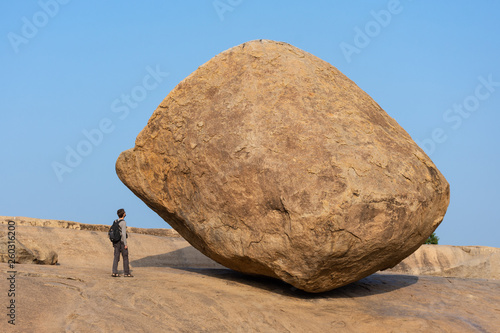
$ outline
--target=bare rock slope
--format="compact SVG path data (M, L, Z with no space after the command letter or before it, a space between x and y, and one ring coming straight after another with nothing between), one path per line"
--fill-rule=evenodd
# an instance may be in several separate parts
M219 263L238 271L276 277L306 291L319 292L339 287L396 264L417 249L442 220L449 202L449 185L439 170L403 129L363 91L333 66L310 54L288 44L261 39L240 45L221 53L203 65L179 84L156 109L147 125L137 138L135 147L121 154L116 164L117 174L131 190L196 248Z
M81 230L107 232L113 221L109 221L109 224L94 224L74 222L72 221L44 219L27 217L15 216L17 217L0 216L0 224L6 224L10 221L14 221L17 225L56 228L61 228ZM173 237L181 237L174 229L159 228L155 229L155 228L148 229L142 228L128 227L127 230L131 233L145 234L158 236Z
M51 244L46 242L42 243L34 242L31 240L27 240L25 244L17 240L9 243L10 239L7 235L1 236L0 232L0 262L8 263L11 258L15 263L30 264L46 264L53 265L58 262L58 255L52 248ZM12 257L13 249L15 249L15 257Z
M391 272L415 275L429 275L451 277L494 279L500 280L500 248L476 246L423 245L414 253L390 270Z
M5 316L0 322L0 332L100 332L123 331L146 332L420 332L425 331L448 332L496 332L500 326L500 280L451 278L378 273L333 291L316 294L308 294L275 279L245 275L226 269L204 256L179 237L164 237L132 233L129 242L133 278L114 278L110 277L113 251L105 232L92 230L92 226L73 223L74 228L46 227L16 224L16 234L19 241L50 242L59 255L59 264L50 266L16 264L16 326L8 325ZM0 263L0 280L6 281L9 269L6 263ZM0 294L0 304L8 304L7 293ZM440 250L448 247L436 246L431 248L438 258ZM0 232L6 232L7 225L0 223ZM471 251L479 258L484 251ZM435 257L431 256L426 265L431 265ZM410 261L410 266L419 261Z

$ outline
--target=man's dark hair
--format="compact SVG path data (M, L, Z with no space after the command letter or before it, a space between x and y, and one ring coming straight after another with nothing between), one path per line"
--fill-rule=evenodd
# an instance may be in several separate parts
M125 210L122 208L118 210L117 213L117 214L119 218L123 218L123 217L125 214Z

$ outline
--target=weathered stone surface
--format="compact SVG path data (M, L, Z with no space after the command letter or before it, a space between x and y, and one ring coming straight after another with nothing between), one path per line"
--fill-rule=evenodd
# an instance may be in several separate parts
M135 279L115 278L110 277L113 249L105 232L74 229L27 226L18 226L19 240L24 243L31 239L40 243L50 243L60 256L60 265L16 265L16 303L17 319L15 328L7 329L7 323L0 323L1 332L99 332L133 331L138 332L388 332L499 332L500 281L494 280L412 276L383 273L375 274L346 286L321 294L307 294L277 280L241 274L225 269L211 269L215 264L200 253L195 259L193 248L182 238L153 236L136 233L129 238L132 272ZM5 292L0 298L7 304L9 269L8 264L0 263L0 278ZM432 248L437 252L446 246L437 245ZM197 269L179 269L170 267L196 267ZM0 233L7 227L0 224Z
M461 246L439 245L423 245L416 251L390 270L390 272L417 275L429 275L451 277L486 279L495 279L500 280L500 248L477 246Z
M15 258L13 262L23 264L40 264L53 265L58 262L58 256L56 252L51 249L49 245L40 245L28 239L23 243L16 239L12 243L9 239L7 235L0 235L0 262L4 263L8 263L11 258L10 255L13 252L9 251L9 245L13 245L13 249L15 249Z
M137 137L135 147L119 155L116 167L118 176L131 190L196 248L222 265L239 271L276 277L306 291L319 292L335 288L360 279L375 272L395 265L418 248L443 219L449 202L449 185L432 162L403 129L364 92L333 66L310 54L285 43L262 40L239 45L216 56L178 84L154 112L146 127Z
M111 220L109 225L93 224L89 224L70 221L58 220L52 220L15 216L17 217L0 216L0 225L7 225L9 221L14 221L16 225L29 226L72 229L92 231L100 231L107 232L112 222ZM144 234L168 237L181 237L174 229L158 228L153 229L139 228L127 226L127 233L133 233Z

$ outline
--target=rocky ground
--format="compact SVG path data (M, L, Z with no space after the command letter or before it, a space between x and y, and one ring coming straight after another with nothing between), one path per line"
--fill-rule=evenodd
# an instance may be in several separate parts
M52 223L39 224L40 220L30 219L33 223L24 223L17 217L16 236L19 241L49 248L58 254L58 265L15 264L16 314L15 326L8 324L6 314L1 317L0 332L101 332L122 331L145 332L452 332L497 332L500 325L500 281L498 277L498 248L426 246L389 272L381 272L349 285L326 293L308 294L274 279L245 275L226 269L197 252L183 238L131 233L129 240L131 264L135 278L111 278L112 247L105 233L97 227L66 227ZM0 298L3 310L7 312L10 269L7 263L0 263ZM0 218L0 236L7 232L6 218ZM441 274L455 277L405 275L397 272L416 274ZM475 278L456 277L470 275Z

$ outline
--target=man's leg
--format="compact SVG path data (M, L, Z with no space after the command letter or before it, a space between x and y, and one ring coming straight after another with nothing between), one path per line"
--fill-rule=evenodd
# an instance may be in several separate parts
M112 271L113 274L118 274L118 269L117 271L118 266L118 263L120 259L120 243L115 243L114 245L113 243L114 251L114 257Z
M123 261L124 273L125 275L130 274L129 264L128 249L129 248L125 249L123 243L122 244L122 251Z

